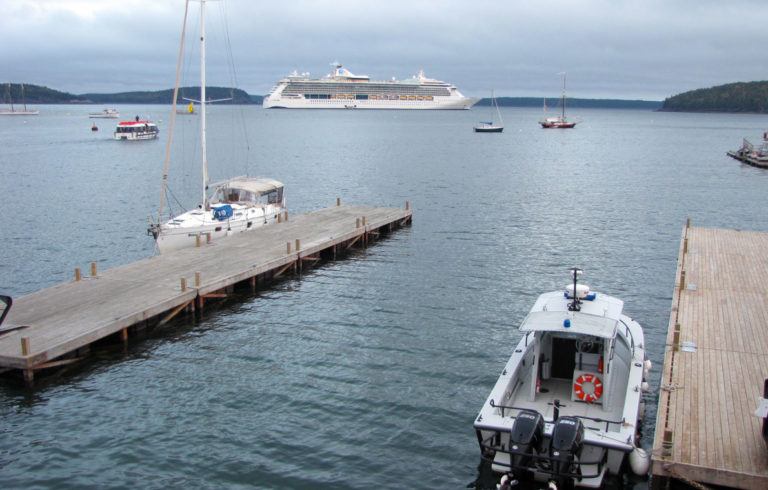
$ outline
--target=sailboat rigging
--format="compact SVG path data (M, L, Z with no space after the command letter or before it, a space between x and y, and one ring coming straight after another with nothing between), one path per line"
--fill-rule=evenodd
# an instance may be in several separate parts
M206 107L208 103L230 99L206 100L205 0L199 0L201 5L200 61L201 65L200 96L200 111L202 183L202 200L198 207L171 218L165 222L161 221L166 190L172 137L175 118L184 41L189 4L187 0L185 10L182 38L173 97L171 117L158 218L157 223L151 220L147 232L154 237L157 249L161 253L196 245L201 242L200 237L205 237L206 241L227 237L236 232L248 231L278 220L278 215L285 209L284 184L273 179L242 176L229 179L212 185L213 189L212 196L208 196L209 179L206 132Z
M546 99L544 103L545 118L539 122L543 128L555 128L562 129L573 128L578 123L575 121L568 121L565 114L566 112L566 75L563 71L563 87L561 99L561 115L547 118L546 115Z

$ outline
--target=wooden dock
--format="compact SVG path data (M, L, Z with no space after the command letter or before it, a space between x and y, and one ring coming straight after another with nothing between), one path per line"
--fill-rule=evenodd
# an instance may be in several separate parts
M2 327L15 326L23 327L0 333L0 368L4 371L20 370L28 383L32 381L36 370L55 367L73 362L95 342L116 334L126 341L131 331L164 323L185 308L202 308L206 298L223 298L238 284L245 283L254 288L260 281L274 279L287 271L300 271L303 264L325 258L336 258L336 254L356 244L366 244L380 235L411 223L412 212L406 202L406 209L352 206L336 206L298 216L281 215L281 222L207 244L203 238L201 247L185 249L99 272L93 263L90 276L75 270L75 280L14 299L12 307Z
M764 379L768 377L768 233L687 227L682 236L661 384L652 458L653 488L659 488L670 477L678 480L738 488L768 489L768 451L761 433L762 419L755 416L759 397L763 396Z

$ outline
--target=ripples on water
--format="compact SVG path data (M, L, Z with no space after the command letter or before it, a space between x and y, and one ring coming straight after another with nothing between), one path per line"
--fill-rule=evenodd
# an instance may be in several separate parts
M538 110L505 109L506 130L500 135L471 133L479 112L264 111L256 107L215 107L211 111L211 169L216 179L246 171L231 115L245 113L249 126L249 171L286 181L288 205L293 214L342 203L403 207L407 199L415 210L414 223L375 245L251 295L241 294L207 311L202 320L185 319L128 347L96 351L91 361L59 377L43 380L32 390L1 387L0 471L5 487L65 487L464 488L478 479L479 452L471 424L519 337L516 328L539 293L563 287L574 264L585 269L584 283L625 300L625 311L643 324L654 368L642 446L651 448L660 370L682 227L690 216L693 225L768 231L760 209L768 188L768 173L726 158L725 151L740 146L742 137L758 139L768 122L765 116L668 114L639 111L584 111L582 124L572 131L545 131L537 128ZM144 235L147 214L156 214L167 125L162 123L160 141L128 144L110 140L112 123L100 122L101 132L90 133L89 108L51 106L37 118L0 120L3 248L0 252L0 289L16 296L71 279L73 269L97 260L101 270L151 255L151 239ZM172 162L172 190L188 205L197 204L197 163L185 167ZM194 161L198 153L192 143L197 118L179 118L178 154ZM163 119L165 107L120 107L123 113ZM647 481L631 479L618 486L645 489Z

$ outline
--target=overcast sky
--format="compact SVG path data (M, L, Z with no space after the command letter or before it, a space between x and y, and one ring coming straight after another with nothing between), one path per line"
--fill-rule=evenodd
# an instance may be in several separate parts
M427 76L453 83L467 96L488 97L492 88L497 96L557 96L563 83L558 73L567 71L568 97L661 100L681 92L733 82L768 80L768 1L762 0L321 0L230 0L206 4L208 85L236 85L252 94L266 94L276 81L294 70L320 77L331 71L330 63L337 60L353 73L369 75L373 80L406 79L422 68ZM185 0L1 0L0 81L32 83L75 94L173 88L184 12ZM188 45L198 44L200 3L190 2ZM185 69L182 84L199 85L198 74ZM222 47L227 39L231 45L232 63L227 60Z

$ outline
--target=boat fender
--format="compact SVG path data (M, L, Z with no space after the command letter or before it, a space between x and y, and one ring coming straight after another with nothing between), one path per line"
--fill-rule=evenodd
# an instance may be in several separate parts
M644 369L646 374L651 371L652 367L652 361L648 359L644 361Z
M629 461L632 471L637 475L641 476L647 474L650 468L650 458L648 452L640 447L636 447L629 455Z
M648 392L650 388L650 387L649 383L645 381L644 380L641 384L641 388L643 392Z
M593 402L597 400L602 396L603 386L599 377L591 374L583 374L578 377L574 383L574 391L577 397L582 401ZM592 385L592 390L589 394L583 390L583 386L586 382Z

